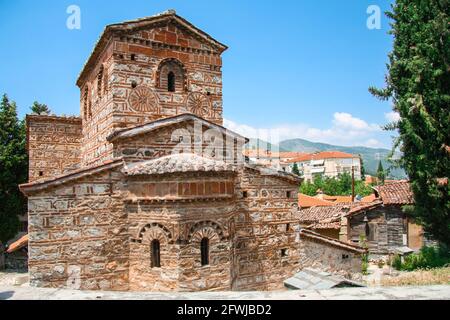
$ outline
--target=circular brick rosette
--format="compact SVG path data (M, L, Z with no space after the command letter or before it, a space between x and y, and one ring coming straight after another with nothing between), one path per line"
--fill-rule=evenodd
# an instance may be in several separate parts
M149 87L143 86L139 86L134 88L131 93L128 100L129 107L134 111L141 112L152 112L157 113L158 111L157 97Z
M210 110L210 106L209 101L207 96L203 94L198 92L194 92L189 95L187 99L187 107L188 111L201 117L205 117L209 116Z

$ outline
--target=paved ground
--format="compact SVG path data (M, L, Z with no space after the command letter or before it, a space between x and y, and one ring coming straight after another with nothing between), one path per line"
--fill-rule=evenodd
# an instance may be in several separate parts
M0 300L122 300L234 300L402 300L417 299L450 300L450 285L419 286L405 287L379 287L357 288L348 288L325 290L264 292L213 292L191 293L157 293L123 292L82 291L63 289L49 289L29 287L27 280L29 274L14 272L0 272Z
M450 300L450 285L427 286L413 287L398 287L382 288L378 287L366 288L349 288L313 291L250 292L182 293L152 293L118 292L76 291L64 289L51 289L33 288L26 285L20 286L0 286L0 300L8 299L15 300L117 300L220 300L332 300L400 300L419 299Z

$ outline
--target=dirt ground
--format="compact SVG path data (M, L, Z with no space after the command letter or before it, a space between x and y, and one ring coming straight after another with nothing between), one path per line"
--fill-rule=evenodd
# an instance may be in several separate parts
M450 267L426 270L419 270L410 272L404 271L398 271L386 265L380 268L375 264L370 264L368 269L369 275L364 276L363 281L367 286L408 286L412 285L416 286L423 285L437 285L441 284L446 285L450 284Z

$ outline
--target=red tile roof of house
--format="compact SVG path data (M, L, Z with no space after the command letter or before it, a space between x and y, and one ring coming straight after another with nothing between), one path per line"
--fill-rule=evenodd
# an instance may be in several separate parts
M336 196L322 195L323 200L330 201L334 203L352 203L352 196Z
M303 208L307 208L319 206L334 206L333 202L324 200L314 197L299 193L298 197L298 201L299 207Z
M375 188L378 192L381 199L385 205L404 205L413 204L414 202L413 194L410 187L410 183L404 179L400 181L393 181L386 184L382 186L379 186Z
M299 211L299 219L301 224L306 225L322 222L334 222L340 219L342 215L347 213L353 207L358 205L356 204L332 204L334 205L323 207L313 207L305 209Z
M363 203L369 203L374 202L377 198L375 194L370 194L372 195L367 196L363 198L362 198L360 202Z
M7 253L12 253L28 245L29 236L27 234L22 237L8 246Z
M315 160L333 159L340 158L344 159L349 158L356 158L360 156L356 155L355 155L338 151L322 151L324 152L305 154L286 161L284 162L288 163L301 162Z

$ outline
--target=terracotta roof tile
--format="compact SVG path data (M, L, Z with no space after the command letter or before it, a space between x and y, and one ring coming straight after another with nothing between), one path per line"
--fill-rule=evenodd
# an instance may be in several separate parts
M300 219L300 224L310 224L322 222L327 221L329 222L334 221L337 219L339 220L343 214L347 214L353 206L357 206L357 204L335 204L331 206L313 207L305 209L299 211Z
M303 208L307 208L319 206L333 206L333 203L329 201L324 200L314 197L299 193L298 197L298 201L299 207Z
M377 198L375 194L370 194L372 195L367 196L363 198L362 198L360 202L363 203L369 203L374 202Z
M401 181L393 181L389 183L382 186L379 186L375 188L378 192L383 203L387 205L404 205L413 204L414 202L413 194L410 187L410 182L403 180Z
M334 196L324 195L321 197L325 200L330 201L334 203L352 203L352 196Z
M188 153L181 153L179 154L174 154L155 159L127 165L122 171L128 175L147 175L162 174L180 172L196 172L200 171L207 172L211 172L236 171L236 167L235 165L199 156L199 155Z

